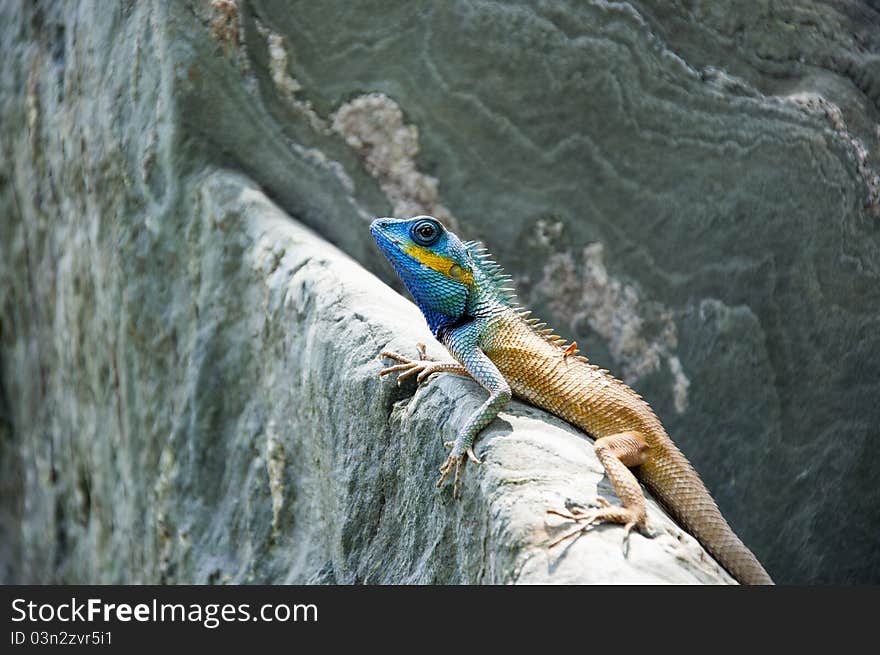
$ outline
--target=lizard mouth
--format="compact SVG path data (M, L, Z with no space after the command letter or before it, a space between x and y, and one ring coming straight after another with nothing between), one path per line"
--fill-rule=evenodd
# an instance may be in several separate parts
M388 235L384 230L387 224L380 219L375 219L370 226L370 231L374 239L382 250L389 250L393 249L405 254L400 241Z

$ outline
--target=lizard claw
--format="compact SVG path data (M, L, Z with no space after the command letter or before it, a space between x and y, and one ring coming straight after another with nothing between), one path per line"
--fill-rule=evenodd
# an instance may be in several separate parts
M414 360L393 351L382 351L379 355L401 363L383 368L378 374L380 378L385 376L394 372L400 372L396 380L399 387L405 379L416 375L417 384L421 384L427 377L434 373L442 370L442 365L427 358L424 348L424 344L418 344L420 356L420 360Z
M453 490L453 499L460 499L459 483L465 462L465 455L457 456L450 454L445 463L440 468L441 476L438 481L436 487L441 487L449 475L454 471Z
M421 369L417 376L416 381L418 385L422 384L425 379L433 373L437 372L437 368L431 365L424 365Z
M565 533L550 543L547 548L552 548L565 541L583 532L591 530L594 526L597 520L595 516L588 516L589 513L580 513L576 515L563 510L548 509L546 513L558 515L568 519L573 520L577 523L575 528Z
M566 510L548 509L547 513L563 517L577 523L575 528L565 533L549 544L548 548L552 548L566 540L579 534L590 530L598 524L604 522L624 524L624 534L622 546L624 556L628 556L629 548L629 537L634 527L646 535L651 535L646 520L646 516L631 508L612 505L601 496L596 498L597 509L585 511L575 504L566 503Z
M441 476L437 483L437 488L441 487L445 480L454 472L453 491L453 496L456 500L460 498L460 486L459 484L464 467L468 460L477 464L481 464L482 462L475 453L472 446L467 448L464 452L459 454L459 449L455 447L456 442L452 441L447 441L443 445L453 449L445 462L440 468Z
M622 542L622 549L623 555L626 559L628 557L629 549L629 538L632 530L636 525L636 521L631 521L624 526L624 536Z

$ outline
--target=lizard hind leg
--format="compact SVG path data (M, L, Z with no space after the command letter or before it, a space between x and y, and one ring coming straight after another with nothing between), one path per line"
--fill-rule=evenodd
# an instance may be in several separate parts
M548 513L560 516L575 522L577 526L552 542L549 546L551 548L566 540L591 529L598 523L621 523L625 528L623 544L624 554L628 553L629 535L634 527L643 533L648 534L646 507L644 495L636 477L629 468L643 464L647 455L648 445L639 431L627 431L600 438L595 443L595 451L606 472L616 493L622 502L622 506L611 505L602 497L597 498L598 508L587 510L577 507L569 507L564 510L548 509Z

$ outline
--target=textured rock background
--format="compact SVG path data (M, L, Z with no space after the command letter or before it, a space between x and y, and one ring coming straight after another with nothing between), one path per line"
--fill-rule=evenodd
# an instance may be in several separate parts
M55 306L56 322L70 326L37 345L49 389L32 392L43 401L35 419L46 432L4 444L4 462L20 463L24 476L9 496L19 501L3 528L21 550L6 559L7 578L40 581L373 583L544 582L626 582L730 583L731 578L653 504L651 522L661 533L656 539L634 538L628 560L621 556L621 530L602 529L564 549L548 551L546 544L568 526L547 518L546 509L573 497L585 501L611 491L589 441L572 428L518 402L485 435L479 448L486 462L469 478L463 503L433 487L446 451L441 445L483 401L475 384L444 376L415 391L377 378L381 348L414 351L413 343L430 337L415 307L332 246L293 222L244 177L219 172L186 180L187 210L156 224L156 240L169 243L161 275L132 275L99 262L115 240L94 242L98 256L70 244L77 226L59 226L47 240L64 251L70 267L59 266L55 282L64 293ZM77 260L90 263L108 281L100 288L86 286L76 302ZM10 349L12 362L38 380L38 366L29 363L27 339L17 340ZM13 438L23 420L13 411ZM432 355L442 356L442 346L432 342ZM84 300L91 312L78 318ZM153 302L166 308L154 316ZM155 289L159 278L170 288Z
M394 285L365 228L372 215L432 213L455 225L466 238L482 238L517 280L522 300L598 362L621 374L648 398L714 493L728 519L779 582L880 582L880 493L875 476L880 419L880 12L871 2L783 2L299 3L222 1L171 3L4 3L2 7L0 223L0 443L2 486L0 557L6 580L292 580L383 581L404 570L411 580L511 580L529 568L530 532L506 534L492 493L438 513L445 497L394 476L426 476L442 456L437 435L410 436L415 422L433 421L444 399L478 400L466 383L440 378L393 412L382 436L362 409L380 395L386 409L398 393L370 378L379 363L365 354L386 335L370 334L375 308L393 303L362 298L363 332L345 402L316 373L348 362L336 332L283 292L284 256L235 192L257 187L282 208ZM372 514L412 513L417 505L431 515L404 541ZM486 550L474 551L461 529L488 514ZM516 405L504 420L527 433L534 410ZM422 495L375 502L384 484ZM495 480L489 467L467 481L489 493ZM394 332L404 349L421 324ZM489 435L490 452L500 453L504 439ZM291 424L316 431L293 439ZM536 503L550 492L535 481Z

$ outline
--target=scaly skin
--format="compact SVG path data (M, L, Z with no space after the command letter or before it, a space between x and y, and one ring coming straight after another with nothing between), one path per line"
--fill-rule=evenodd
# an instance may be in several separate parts
M733 533L693 467L673 443L649 405L627 385L577 355L576 344L569 345L532 320L511 301L498 267L481 254L477 244L464 244L429 216L407 220L376 219L370 230L420 306L433 332L457 361L453 362L425 361L423 348L417 361L387 350L381 354L400 363L382 370L379 376L398 371L400 379L417 374L419 383L435 372L451 372L472 377L489 391L489 398L469 419L454 441L437 486L454 473L454 495L458 496L458 482L466 458L479 462L473 450L474 439L514 395L567 420L595 439L597 454L623 506L613 506L600 497L597 509L572 508L547 510L575 522L575 527L550 546L589 529L599 521L624 524L626 538L633 527L647 533L645 498L631 468L664 506L739 582L747 584L772 584L772 580L748 548Z

